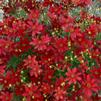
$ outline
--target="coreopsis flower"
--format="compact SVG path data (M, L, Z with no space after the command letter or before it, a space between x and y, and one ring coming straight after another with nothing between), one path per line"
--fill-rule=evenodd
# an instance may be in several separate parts
M20 74L18 70L16 73L13 71L9 72L11 71L8 71L5 76L3 74L0 78L0 85L1 83L4 87L8 87L12 86L17 83L20 82Z
M53 4L53 1L51 0L52 1L48 0L44 0L43 2L43 6L48 6Z
M37 34L41 33L41 32L43 29L43 25L41 23L40 25L38 21L36 21L33 23L32 21L28 21L28 27L31 32L32 30L32 36L35 36Z
M73 29L74 20L71 16L67 16L69 17L65 16L67 17L61 16L60 19L61 28L66 32L71 32L74 28Z
M37 57L33 56L34 57L28 56L28 59L24 60L25 64L24 62L24 66L28 66L26 67L32 69L30 71L30 75L33 76L34 74L35 77L39 77L38 76L42 71L42 70L39 66L37 60L36 62L36 58Z
M98 28L96 24L92 23L94 24L92 24L87 28L87 32L89 36L95 37L98 32Z
M56 80L55 85L56 87L60 86L64 87L66 85L65 81L67 81L62 77L60 77L60 78Z
M25 92L23 94L24 98L25 96L27 100L30 101L32 99L33 93L39 88L35 86L30 84L29 86L25 86Z
M36 60L36 56L31 57L29 54L28 59L24 60L24 66L30 67L34 67L33 66L38 64L38 62Z
M11 93L7 91L1 91L0 94L0 100L3 101L11 101L13 98L13 93Z
M44 94L49 94L50 93L52 89L50 85L47 83L42 82L44 83L41 85L41 89Z
M38 10L33 9L32 11L31 9L29 16L28 14L28 18L31 20L35 20L38 19L40 14Z
M13 42L8 40L0 39L0 55L5 54L6 54L12 50L12 48L11 47Z
M28 86L25 86L25 92L23 94L24 97L26 97L27 101L35 100L36 101L42 100L43 101L43 98L40 92L39 91L38 86L32 84L28 84Z
M74 40L79 38L80 36L82 39L82 34L80 30L81 29L76 28L78 29L76 29L72 32L71 32L70 36L72 41L73 40L74 42Z
M58 19L58 18L61 14L62 12L63 14L62 10L62 6L56 6L58 5L54 6L51 6L48 12L48 16L50 17L52 21Z
M83 1L79 0L71 0L73 4L77 5L81 4L82 5L90 5L91 4L91 0L81 0Z
M50 41L50 38L47 36L43 36L39 39L40 38L33 38L31 43L30 44L36 47L34 48L37 49L40 51L41 49L41 51L47 49L47 45Z
M63 100L62 101L64 100L66 95L66 91L60 87L58 87L55 89L55 93L54 96L56 100L57 101Z
M68 50L68 42L67 38L56 38L54 43L53 44L56 49L60 52L66 52L64 51Z
M80 77L81 73L79 73L77 68L73 68L75 69L70 69L72 70L68 69L68 72L66 74L67 78L66 78L69 84L75 83L74 84L78 82L76 81L81 81L83 79Z
M96 80L91 77L89 76L91 75L87 75L86 79L85 80L82 85L82 90L85 96L90 97L92 96L93 92L97 92L96 93L99 91L99 87L96 81Z
M18 84L16 85L15 86L15 91L16 95L21 95L22 97L25 92L25 86L23 85Z
M0 66L0 75L2 75L6 72L5 71L6 66Z
M101 64L101 57L100 53L101 49L101 43L100 39L101 29L101 18L93 16L86 10L90 9L91 2L96 2L93 0L11 0L7 4L3 3L2 8L4 11L4 15L3 20L0 24L0 101L9 101L16 100L16 96L19 99L20 96L23 101L65 101L97 101L100 99L99 94L101 87L101 68L100 70Z
M54 70L53 70L50 68L44 68L48 70L47 71L43 71L44 75L44 79L43 77L44 81L48 81L46 82L50 83L54 74Z
M92 75L96 80L100 80L101 76L101 68L96 68L95 66L95 68L91 70Z

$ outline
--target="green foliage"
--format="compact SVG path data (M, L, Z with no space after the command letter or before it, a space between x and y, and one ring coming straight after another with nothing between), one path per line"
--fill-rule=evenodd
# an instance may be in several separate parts
M19 9L15 11L12 11L10 15L15 17L16 18L22 18L26 19L27 17L27 12L23 9Z
M95 59L90 58L90 55L88 53L84 53L85 62L86 60L88 62L87 66L90 67L94 66L98 67L98 66Z
M60 37L64 37L68 36L69 39L70 35L70 32L62 32L60 35Z
M90 23L89 21L85 20L81 23L80 27L82 31L85 31L86 28L89 27Z
M94 1L92 5L88 7L88 13L91 15L98 16L96 17L101 17L101 4L100 0L92 0Z
M80 14L81 8L79 7L75 7L77 8L73 8L70 12L71 16L79 16Z
M53 82L57 81L56 80L56 78L60 78L62 75L62 77L66 77L66 74L67 70L63 70L59 69L60 70L56 70L52 79Z
M60 70L56 70L54 74L54 76L59 78L59 77L63 76L64 78L66 75L65 76L66 70L63 70L65 71L58 69Z
M69 57L70 61L69 59L69 63L71 63L71 64L70 68L74 68L79 66L80 63L77 58L74 54L72 50L68 50L65 54L65 56Z
M96 41L101 40L101 31L98 35L97 33L96 40Z
M70 92L74 89L73 88L74 84L71 84L67 91Z
M7 68L13 68L15 71L17 67L21 60L19 60L21 59L15 56L13 56L8 63Z
M19 36L18 38L17 36L14 41L17 42L21 41L20 40Z
M75 68L76 67L77 68L78 67L80 63L77 59L78 58L74 58L73 56L73 60L71 62L72 66L71 64L70 68Z
M45 7L44 11L40 16L39 20L40 22L46 24L44 25L49 25L50 24L50 20L47 14L47 9Z
M19 56L18 57L16 56L10 57L12 58L8 61L7 68L7 69L14 68L12 69L16 70L18 66L21 62L23 62L24 59L28 57L28 55L33 55L35 53L33 51L29 49L27 52L25 52Z
M23 83L27 83L30 82L29 72L28 68L27 70L22 70L21 73L21 79Z
M16 95L14 93L12 101L22 101L22 96Z

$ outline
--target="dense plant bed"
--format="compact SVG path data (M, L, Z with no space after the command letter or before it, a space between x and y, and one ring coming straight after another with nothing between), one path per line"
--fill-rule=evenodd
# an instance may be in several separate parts
M8 0L8 2L0 2L1 9L4 11L4 15L3 19L0 23L0 101L100 101L101 99L100 95L101 91L101 19L100 14L92 11L93 10L101 12L101 8L94 8L93 6L96 2L93 0L33 0ZM101 1L99 0L97 2L100 6Z

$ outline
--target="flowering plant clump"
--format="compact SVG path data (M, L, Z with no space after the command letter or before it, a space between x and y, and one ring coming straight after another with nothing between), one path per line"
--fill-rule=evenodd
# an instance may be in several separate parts
M6 3L4 3L5 0L2 2L0 2L0 5L4 11L4 15L3 19L0 23L0 101L100 101L101 97L100 92L101 94L101 17L95 15L88 12L89 8L94 4L94 0L10 0ZM98 0L99 4L101 4L101 0Z

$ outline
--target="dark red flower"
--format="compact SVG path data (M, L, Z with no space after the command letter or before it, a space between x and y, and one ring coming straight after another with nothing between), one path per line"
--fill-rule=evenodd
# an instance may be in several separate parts
M43 25L41 23L40 25L38 21L35 21L35 23L31 22L33 21L28 21L28 27L31 32L32 30L32 36L35 36L36 34L40 34L43 29Z
M33 76L34 75L35 77L39 77L38 76L42 71L42 70L39 66L37 60L36 62L36 58L37 57L33 56L34 57L28 56L28 59L24 60L25 64L23 65L26 66L26 67L32 69L30 71L30 75Z
M56 38L54 44L53 42L53 46L59 51L57 52L66 52L64 51L68 50L68 42L67 38Z
M5 71L6 66L0 66L0 75L2 75L6 72Z
M55 89L55 93L54 96L56 100L56 101L65 100L66 92L65 90L60 87L58 87Z
M35 20L38 19L40 14L38 10L33 9L32 11L31 9L29 16L28 14L28 18L31 20ZM33 15L33 13L34 13L34 14Z
M39 39L40 38L33 38L31 43L30 44L35 46L35 49L42 50L43 50L47 49L47 45L50 41L50 38L47 36L43 36Z
M13 94L9 92L6 91L4 92L1 91L0 94L0 100L3 101L11 101L13 98Z
M82 85L82 89L85 96L90 97L92 96L93 92L96 92L97 93L99 89L99 87L95 79L91 78L90 75L87 75L86 79L85 80Z
M68 72L66 74L67 78L66 78L69 84L76 83L77 81L81 81L82 80L80 76L82 74L78 72L77 68L73 68L75 69L70 69L72 70L68 69Z

